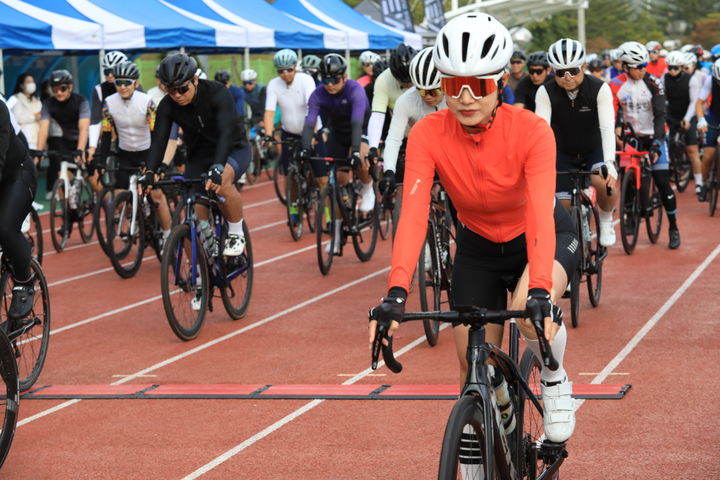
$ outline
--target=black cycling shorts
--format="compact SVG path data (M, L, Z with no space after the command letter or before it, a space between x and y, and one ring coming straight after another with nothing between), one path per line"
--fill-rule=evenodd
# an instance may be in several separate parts
M139 168L147 163L147 159L149 154L149 150L134 152L120 150L117 155L120 169L115 173L116 183L115 188L127 190L129 187L129 179L133 172L123 169L132 168L137 171L134 173L139 173Z
M558 149L557 154L556 168L558 172L566 172L569 170L597 170L604 164L602 147L598 147L593 152L582 154L571 154L562 152ZM569 200L572 196L572 180L569 175L558 175L555 184L555 196L561 200ZM589 185L582 185L583 189ZM590 180L586 178L586 184Z
M234 182L237 182L247 169L250 163L252 154L250 148L247 144L244 148L231 151L228 156L226 164L232 166L235 175ZM189 158L184 176L185 178L192 179L200 178L202 174L207 173L210 168L215 162L215 158Z
M330 131L325 147L326 156L334 158L341 158L345 159L349 158L352 144L351 136L350 132L344 133L342 132ZM325 162L313 160L311 164L315 177L324 177L328 175L329 167ZM336 163L338 167L346 166L350 165L349 160Z
M521 234L509 242L495 243L473 232L461 223L457 235L457 248L453 266L450 300L453 308L470 305L492 309L506 309L508 292L513 292L528 262L525 235ZM570 280L576 265L577 257L576 251L578 245L573 222L568 213L558 202L555 206L554 212L556 227L556 248L555 259L561 264Z

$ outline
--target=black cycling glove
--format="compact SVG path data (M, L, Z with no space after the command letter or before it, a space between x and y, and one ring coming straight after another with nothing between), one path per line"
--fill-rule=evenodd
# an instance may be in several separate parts
M158 166L157 170L157 174L162 177L168 172L169 168L168 164L162 163Z
M545 289L539 288L534 288L529 290L528 301L532 300L536 301L540 308L543 318L550 317L554 323L560 325L562 321L562 315L558 313L560 310L553 305L550 294Z
M359 167L361 163L360 164L361 161L359 152L352 152L351 156L350 157L350 166L353 168Z
M383 194L388 193L393 193L396 187L395 173L391 170L386 170L383 175L383 179L379 183L379 189Z
M154 172L151 170L146 170L145 172L138 177L138 183L144 187L145 187L154 183Z
M378 325L383 325L387 330L393 321L399 322L401 321L405 311L405 299L400 297L395 297L391 296L389 297L382 298L382 303L376 307L373 308L370 313L370 320L378 320Z
M376 147L371 147L373 148L370 148L368 153L367 155L367 159L371 162L379 157L378 151Z
M661 152L662 141L658 139L655 139L651 145L649 149L649 151L653 160L653 162L660 157L662 150Z
M222 185L222 175L224 170L224 166L219 164L213 164L208 172L208 178L213 184L218 185Z

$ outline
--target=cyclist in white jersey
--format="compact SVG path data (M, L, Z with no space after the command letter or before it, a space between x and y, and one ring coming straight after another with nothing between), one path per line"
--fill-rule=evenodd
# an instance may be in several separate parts
M118 143L118 163L121 168L143 167L146 165L151 143L151 133L154 127L155 117L155 105L148 94L136 90L139 73L137 66L133 63L128 61L116 65L113 69L114 82L117 92L107 97L103 104L103 119L101 125L102 136L99 150L94 161L99 168L104 168L108 156L113 132L116 134ZM163 231L163 243L170 233L171 218L167 202L161 189L152 189L149 194L158 207L158 218ZM116 176L118 189L128 189L131 171L117 171Z

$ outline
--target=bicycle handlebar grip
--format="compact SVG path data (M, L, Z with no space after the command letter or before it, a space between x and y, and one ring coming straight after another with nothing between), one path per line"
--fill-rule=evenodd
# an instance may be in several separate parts
M609 173L607 165L603 164L600 169L602 177L605 179L607 179ZM612 190L611 188L606 186L606 190L608 196L612 194Z
M382 351L383 359L387 367L394 373L399 373L403 370L402 364L395 359L392 346L393 338L385 335L388 341L388 346L382 345Z
M537 300L529 299L526 306L526 314L530 319L535 329L542 357L543 364L551 370L554 371L558 369L559 365L552 353L549 343L544 334L544 320L542 311Z

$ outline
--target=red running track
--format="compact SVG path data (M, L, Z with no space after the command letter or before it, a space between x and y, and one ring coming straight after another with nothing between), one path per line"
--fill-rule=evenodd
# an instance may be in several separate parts
M367 310L384 294L390 253L389 241L381 242L371 262L360 263L350 249L334 263L330 276L322 277L317 269L313 237L293 243L283 222L285 211L273 198L273 188L268 182L243 192L246 210L258 266L249 314L239 321L230 321L219 308L209 315L198 339L188 343L178 341L167 326L160 298L158 262L149 254L136 278L124 281L117 276L96 244L82 247L75 232L68 251L46 256L45 269L52 287L53 331L47 363L37 385L356 384L448 385L456 382L457 366L449 330L444 330L437 348L426 346L420 325L403 326L395 342L405 368L400 376L383 369L370 373L366 328ZM435 477L444 426L452 400L389 401L323 400L28 400L21 401L21 420L12 449L0 476L10 478L236 478L351 479L366 478L422 479ZM718 326L720 267L718 260L720 219L707 217L707 208L686 194L678 195L683 246L677 251L668 251L666 228L658 245L649 245L643 232L634 256L626 256L619 245L613 248L605 264L603 295L600 308L591 309L584 293L580 328L570 331L565 366L575 383L633 384L624 400L586 400L577 411L578 422L563 469L563 478L659 478L720 478L720 462L716 453L720 408L714 400L720 391L714 366L720 362L720 353L713 335ZM412 295L409 308L418 306Z

